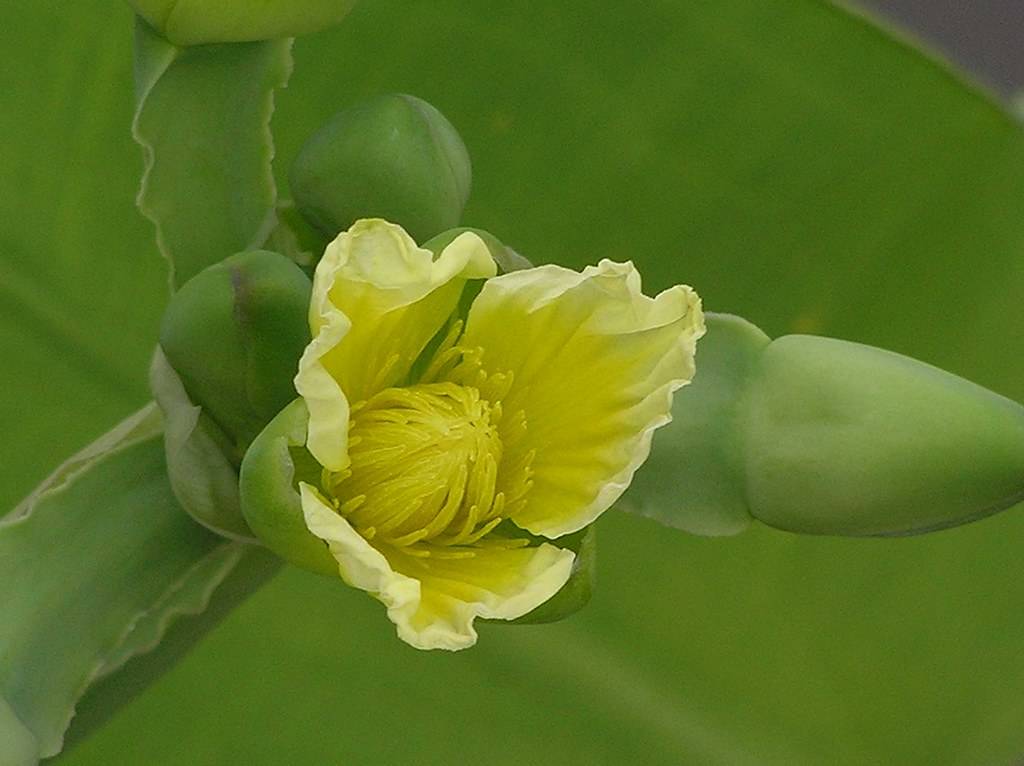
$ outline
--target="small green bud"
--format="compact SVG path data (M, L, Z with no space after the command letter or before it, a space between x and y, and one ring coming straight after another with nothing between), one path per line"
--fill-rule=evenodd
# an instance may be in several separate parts
M1024 407L956 376L898 354L863 345L826 338L794 335L775 340L764 349L736 409L747 502L754 517L771 526L811 534L882 535L917 533L957 525L1003 510L1024 500Z
M167 359L181 381L189 397L225 432L236 447L236 466L249 443L276 414L296 396L292 381L301 355L311 336L307 318L311 287L309 279L297 265L279 254L263 251L254 251L233 256L207 269L189 281L171 298L161 326L160 344Z
M409 95L394 94L377 97L339 113L307 141L290 170L290 185L297 209L330 239L362 218L382 218L402 225L416 241L422 242L457 225L470 193L471 167L468 152L453 125L432 105Z
M318 31L340 22L354 5L355 0L262 0L256 3L239 0L129 0L129 5L155 29L170 42L180 46L212 43L253 41L298 36Z

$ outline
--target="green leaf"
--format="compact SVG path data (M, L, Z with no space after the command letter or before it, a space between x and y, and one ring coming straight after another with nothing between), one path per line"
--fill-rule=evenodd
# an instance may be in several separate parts
M752 521L743 486L743 466L738 463L742 453L735 443L735 430L731 425L735 418L738 398L769 338L751 323L733 315L708 313L706 317L707 333L698 343L696 376L691 384L677 392L673 400L673 421L655 433L650 457L638 471L619 506L624 509L694 534L718 536L737 534L746 530Z
M261 547L245 546L237 562L200 605L195 614L178 613L170 625L166 625L170 610L152 610L147 613L148 622L140 622L129 637L137 636L140 640L147 635L160 643L145 646L145 651L130 656L132 642L122 643L120 659L128 660L115 670L108 662L111 671L93 684L78 703L75 716L66 737L65 747L70 748L105 723L125 704L136 698L152 683L176 664L229 614L281 569L281 561ZM199 595L210 587L209 581L204 581L204 570L198 566L185 584L193 594ZM181 597L174 598L180 604L186 604L189 591L183 588Z
M209 45L179 49L159 37L140 19L136 24L136 84L139 100L132 133L145 152L146 166L138 201L140 211L155 224L158 244L171 266L172 283L177 287L208 266L235 253L261 247L276 226L276 190L271 170L273 142L269 127L276 89L285 86L291 72L290 40Z
M476 171L465 223L486 229L531 259L579 266L606 257L635 259L649 292L681 280L698 287L709 309L740 313L774 336L796 331L825 333L912 354L1021 401L1024 339L1018 320L1024 281L1024 144L1018 124L943 68L833 5L810 0L567 4L381 1L359 5L341 28L298 43L296 79L280 97L275 129L283 171L311 130L342 106L380 92L411 92L439 106L466 139ZM289 570L236 611L189 656L63 761L67 766L325 763L562 763L732 764L1013 763L1024 750L1024 671L1021 667L1024 515L1011 511L978 524L910 540L847 540L798 537L754 525L743 535L713 540L679 533L624 513L602 518L600 582L588 607L569 620L546 626L482 626L479 646L454 656L423 655L399 643L374 600L326 578ZM165 285L149 229L130 214L139 155L124 133L131 116L129 13L106 0L12 4L0 34L10 66L0 68L0 155L1 243L0 385L10 406L1 412L0 495L11 503L84 439L141 403Z
M0 636L0 762L34 763L26 742L33 742L36 756L49 757L59 752L77 702L91 685L119 669L135 655L153 650L176 618L204 611L215 589L247 554L248 547L211 535L193 523L176 504L166 479L159 415L151 405L67 461L0 524L0 600L5 606Z

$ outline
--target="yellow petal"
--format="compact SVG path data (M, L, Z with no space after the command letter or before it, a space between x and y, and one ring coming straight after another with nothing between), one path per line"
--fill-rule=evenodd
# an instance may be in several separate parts
M403 381L416 358L454 310L466 280L493 276L497 269L483 241L470 231L458 236L435 259L429 250L419 248L401 227L378 219L360 220L330 244L316 270L309 316L313 339L303 354L295 381L298 392L306 400L310 413L308 448L326 468L338 472L347 466L347 439L349 404L362 401L379 391Z
M489 280L470 309L463 345L483 348L482 367L489 373L512 372L512 386L502 402L506 423L520 423L514 413L522 412L527 426L504 436L503 468L526 464L532 452L533 485L511 518L530 532L553 538L585 527L617 500L649 453L653 431L670 420L672 393L693 378L695 342L705 332L700 300L688 286L676 286L651 299L641 293L640 277L632 265L604 261L579 273L553 265L516 272ZM517 479L513 470L502 472L509 481Z
M350 585L366 591L386 605L388 617L395 623L400 638L416 648L456 650L472 646L478 637L472 622L477 617L510 620L526 614L553 596L569 578L574 560L574 553L549 544L528 548L477 548L471 558L441 558L412 556L391 545L378 549L369 543L310 486L303 483L300 487L303 510L307 526L313 534L325 541L337 561L342 579Z

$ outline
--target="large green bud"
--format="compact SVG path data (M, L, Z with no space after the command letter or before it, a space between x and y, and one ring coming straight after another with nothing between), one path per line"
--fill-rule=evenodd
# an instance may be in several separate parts
M354 4L354 0L213 0L129 0L129 4L155 29L170 42L183 46L212 43L252 41L297 36L318 31L340 22Z
M418 98L400 94L383 95L340 112L306 142L290 171L291 194L299 211L329 239L361 218L381 218L400 224L419 243L458 225L470 192L471 165L468 153L456 130L438 110Z
M640 512L692 531L723 535L741 530L751 517L771 526L800 533L857 536L915 534L963 524L1024 502L1024 407L968 381L902 355L859 344L821 337L790 335L771 341L753 326L734 316L708 315L708 334L701 342L694 385L676 394L673 423L655 437L651 462L639 472L630 496Z
M934 530L981 518L1024 501L1024 407L961 378L900 355L863 345L812 336L786 336L771 343L765 350L738 412L745 439L744 458L748 500L753 516L774 527L812 533L862 535L897 534Z
M264 250L235 255L205 270L189 281L172 297L162 322L159 349L151 370L151 387L165 417L165 439L169 473L175 493L185 510L209 527L226 535L251 537L241 514L238 496L238 468L247 447L268 422L295 397L293 381L299 358L311 338L307 319L311 287L309 279L301 269L285 257Z

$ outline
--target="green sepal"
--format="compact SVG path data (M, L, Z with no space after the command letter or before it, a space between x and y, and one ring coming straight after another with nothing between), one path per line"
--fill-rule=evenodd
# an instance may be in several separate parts
M553 545L574 551L576 555L569 579L554 596L527 614L511 621L511 624L540 624L556 622L564 619L579 611L589 603L595 586L597 546L596 541L596 526L591 525L579 531L548 542Z
M469 155L456 130L436 108L418 98L400 93L379 96L340 112L308 140L293 163L289 176L291 192L298 210L330 239L362 218L383 218L403 226L418 243L458 224L470 192L471 166Z
M772 526L801 533L862 536L914 534L951 527L993 514L1024 501L1024 407L959 377L902 355L859 344L821 337L794 335L776 339L765 349L740 404L738 425L743 435L746 494L753 516Z
M311 291L310 280L300 268L286 257L264 250L235 255L201 272L172 296L161 325L160 344L168 361L179 376L190 399L198 405L223 429L236 449L233 462L237 465L252 439L296 395L292 381L301 355L310 338L307 315Z
M202 525L223 536L252 542L254 538L242 515L239 498L237 461L233 444L218 425L197 405L190 399L181 380L158 346L150 368L150 384L153 395L164 416L164 442L168 476L174 495L185 511Z
M738 401L762 352L771 341L760 329L740 317L724 314L706 313L707 332L697 345L695 376L691 384L679 390L673 398L672 422L655 432L649 458L638 471L618 507L694 534L713 536L735 535L747 529L752 520L746 501L741 446L734 426Z
M460 235L467 232L473 233L480 237L487 247L497 266L499 275L526 269L533 268L533 263L505 244L495 236L486 230L468 227L457 227L443 232L425 242L422 246L437 255Z
M167 39L178 45L192 45L251 41L298 36L316 32L339 23L355 4L355 0L268 0L256 3L244 0L128 0L131 6Z
M475 234L483 241L496 265L499 275L525 269L532 268L532 263L507 246L491 233L481 229L465 227L458 227L442 232L422 245L424 249L430 250L436 257L459 236L467 232ZM410 372L410 381L415 381L426 369L440 344L448 334L452 322L459 320L465 321L473 303L483 288L486 279L467 280L449 323L445 324L428 343L412 366Z
M305 448L309 413L304 401L297 398L276 416L251 444L242 463L240 474L241 508L249 526L265 545L288 562L321 574L338 576L338 566L324 542L309 531L305 523L298 486L301 481L318 487L321 482L321 467Z
M324 252L330 240L312 225L300 214L292 201L283 201L277 205L277 225L269 236L265 245L265 249L280 253L294 262L311 276L316 263Z

